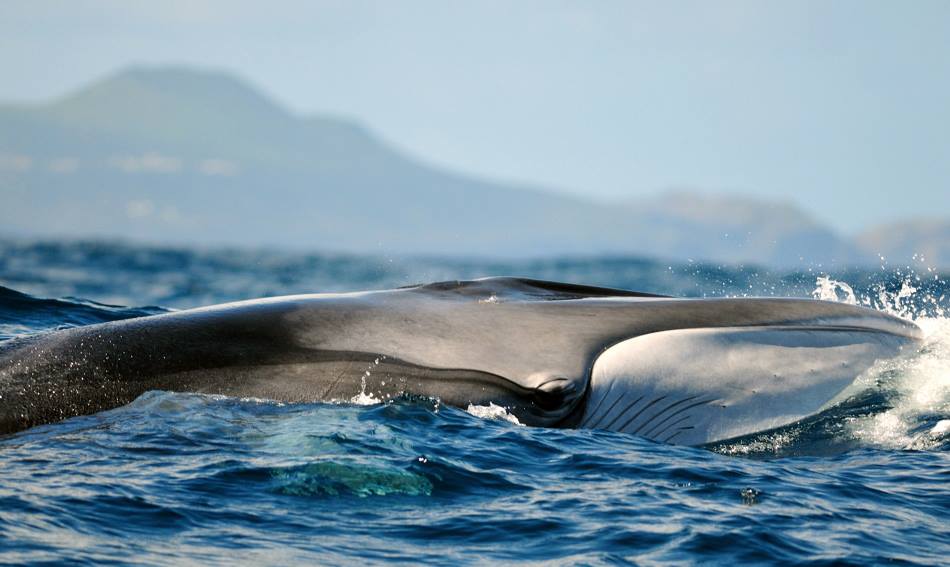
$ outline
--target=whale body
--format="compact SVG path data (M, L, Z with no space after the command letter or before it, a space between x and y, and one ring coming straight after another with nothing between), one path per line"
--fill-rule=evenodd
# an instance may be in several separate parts
M428 396L462 408L492 403L504 407L524 425L595 428L631 433L662 442L697 445L733 438L793 423L823 410L874 363L913 348L922 335L914 324L868 308L806 299L766 298L681 299L621 290L517 278L487 278L482 280L443 282L382 291L302 295L245 301L73 328L0 343L0 433L10 433L41 424L118 407L151 390L205 393L293 402L346 401L363 394L382 400L402 395Z

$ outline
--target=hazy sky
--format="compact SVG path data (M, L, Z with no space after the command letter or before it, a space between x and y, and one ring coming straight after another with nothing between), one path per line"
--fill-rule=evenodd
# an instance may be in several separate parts
M443 2L161 1L6 1L0 4L0 100L50 99L131 63L184 63L225 68L238 73L298 112L340 113L358 119L386 138L426 160L489 177L527 182L599 198L634 198L672 187L740 192L794 200L843 231L905 215L950 216L950 2L630 2Z

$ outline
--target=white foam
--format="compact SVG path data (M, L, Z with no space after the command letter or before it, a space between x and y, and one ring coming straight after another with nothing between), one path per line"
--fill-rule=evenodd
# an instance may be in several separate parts
M846 283L831 279L829 276L819 276L816 281L816 286L811 295L816 299L826 301L832 301L845 303L853 305L857 304L857 299L852 287Z
M357 405L373 405L382 403L382 401L371 394L373 393L367 393L364 391L350 399L348 402Z
M515 415L510 414L506 408L497 405L491 402L486 406L478 406L470 404L466 411L472 415L483 419L502 420L518 425L522 425Z
M371 405L383 403L381 399L374 396L372 392L367 392L367 379L372 375L372 371L385 359L385 356L380 356L374 360L364 372L361 378L361 392L349 400L351 404L362 405Z
M945 434L950 433L950 419L946 419L938 422L930 432L931 435L936 436L941 436Z
M271 399L255 397L243 397L239 399L243 403L253 403L261 405L273 405L278 407L282 407L286 405L285 403Z
M927 432L920 434L918 425L929 416L950 414L950 319L917 321L927 334L922 347L915 355L883 366L878 377L888 392L891 409L881 413L857 419L850 424L851 431L858 438L870 444L883 447L924 449L934 443L934 436L950 428L950 420L942 420Z
M877 388L885 393L890 410L854 419L846 425L851 435L868 445L898 449L925 449L935 446L941 437L950 431L950 419L941 419L931 428L921 431L921 424L934 416L950 416L950 317L938 303L941 298L917 297L918 288L908 277L896 293L879 288L874 296L858 298L848 284L823 276L818 278L813 296L820 299L863 304L912 321L924 331L924 338L918 352L894 360L884 361L860 378L856 387ZM915 302L933 307L937 317L923 317L915 312Z

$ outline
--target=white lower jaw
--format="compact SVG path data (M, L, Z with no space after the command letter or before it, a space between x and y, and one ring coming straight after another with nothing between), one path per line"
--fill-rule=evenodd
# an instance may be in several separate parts
M595 362L591 375L589 399L580 426L626 432L659 441L688 445L698 445L736 437L793 423L821 411L875 361L896 356L911 339L883 332L849 327L760 327L687 329L654 333L623 341L607 349Z

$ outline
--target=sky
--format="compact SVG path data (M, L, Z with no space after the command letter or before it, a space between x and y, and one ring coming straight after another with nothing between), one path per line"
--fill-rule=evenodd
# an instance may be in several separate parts
M7 0L0 4L0 100L17 102L51 100L131 64L182 64L231 70L297 113L341 115L360 121L387 141L428 162L484 177L575 193L599 200L639 199L670 189L739 193L794 202L843 233L906 217L950 217L950 2L918 0L913 2L625 1L330 2L166 0L162 2Z

